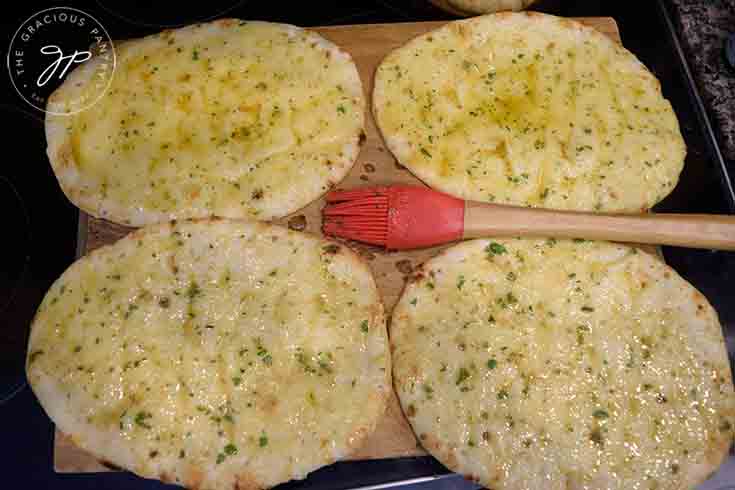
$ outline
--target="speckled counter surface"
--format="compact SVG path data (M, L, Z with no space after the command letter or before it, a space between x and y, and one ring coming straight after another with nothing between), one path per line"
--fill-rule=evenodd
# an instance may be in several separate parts
M682 43L688 58L691 68L714 124L718 129L723 153L728 160L735 161L735 71L726 64L724 53L724 45L726 37L735 31L735 0L670 0Z

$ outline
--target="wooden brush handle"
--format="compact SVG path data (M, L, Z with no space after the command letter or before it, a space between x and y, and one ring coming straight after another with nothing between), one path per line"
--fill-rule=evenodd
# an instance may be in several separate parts
M735 250L735 216L691 214L600 214L580 212L549 210L500 205L466 201L463 238L473 238L511 236L573 238L700 248Z

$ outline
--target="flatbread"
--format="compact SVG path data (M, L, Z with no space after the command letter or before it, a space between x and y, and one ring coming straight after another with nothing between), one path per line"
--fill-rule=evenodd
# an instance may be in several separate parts
M356 159L364 136L364 98L359 74L349 54L317 34L291 25L225 19L178 29L115 45L118 65L108 93L91 108L72 116L46 116L46 131L49 159L63 191L74 204L92 215L127 225L138 226L166 220L215 216L266 219L285 216L318 198L347 174ZM72 72L48 103L60 113L69 100L77 99L94 85L94 60Z
M134 233L75 262L50 288L35 317L30 335L27 374L32 389L55 425L81 448L106 461L144 476L199 489L266 488L289 480L304 478L309 472L347 456L370 434L383 413L390 390L390 363L382 302L368 267L349 249L312 236L271 225L220 220L152 226Z
M452 247L424 265L406 288L393 313L390 333L394 367L394 384L403 409L423 446L450 469L495 490L546 489L624 489L641 488L676 489L693 487L718 468L733 440L735 400L729 363L717 314L703 296L661 261L633 247L608 243L519 239L498 241L475 240Z
M599 211L637 212L652 207L674 189L683 166L686 150L672 106L662 95L659 82L634 55L599 32L571 20L535 13L503 13L456 21L418 37L388 55L376 71L373 104L375 118L388 147L402 165L432 187L464 199L548 208Z
M447 0L448 3L461 10L478 14L484 14L505 11L517 11L522 10L532 5L537 0Z

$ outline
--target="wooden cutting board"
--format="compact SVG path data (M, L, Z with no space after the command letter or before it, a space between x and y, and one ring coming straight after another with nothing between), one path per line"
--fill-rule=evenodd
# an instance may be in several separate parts
M414 37L444 24L444 22L424 22L324 27L314 29L350 53L358 67L367 99L372 93L374 71L385 55ZM421 185L420 181L398 164L386 148L368 111L366 128L367 140L353 169L339 187L349 188L374 184L404 183ZM349 245L367 260L375 277L387 310L391 311L403 287L406 275L410 274L413 268L436 254L445 247L406 252L385 252L373 247L350 243ZM419 456L426 454L421 448L401 410L395 394L391 398L387 411L375 431L362 447L350 459L374 459ZM69 439L57 431L54 450L54 467L57 472L97 472L115 470L111 466L102 464L89 454L75 447ZM111 243L128 233L131 229L88 216L81 211L78 255L83 255L103 245ZM321 210L325 202L321 199L277 222L286 226L292 218L303 216L307 219L306 231L321 234ZM618 26L612 18L579 18L581 22L594 28L620 42Z

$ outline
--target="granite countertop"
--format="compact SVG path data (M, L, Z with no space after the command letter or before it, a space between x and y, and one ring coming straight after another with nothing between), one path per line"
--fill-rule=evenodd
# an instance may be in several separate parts
M724 47L727 37L735 32L735 0L670 0L678 25L681 40L685 50L693 73L714 124L717 128L723 154L731 162L735 161L735 70L728 65L724 53Z

